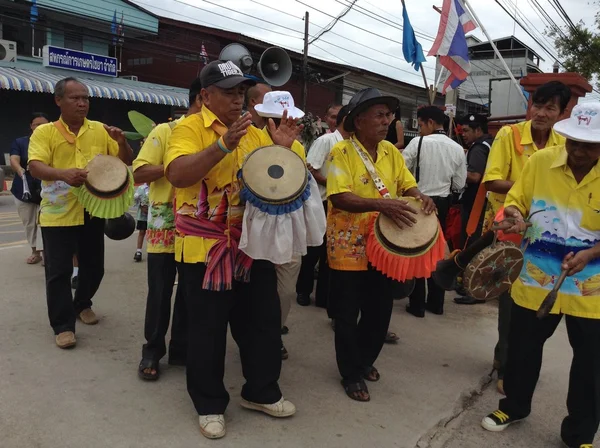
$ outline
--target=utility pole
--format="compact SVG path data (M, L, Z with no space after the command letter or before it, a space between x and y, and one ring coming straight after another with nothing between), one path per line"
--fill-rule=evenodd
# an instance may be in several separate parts
M302 110L306 110L307 99L308 91L308 58L309 20L309 13L310 12L306 11L304 20L305 22L304 43L303 62L303 77L302 104Z

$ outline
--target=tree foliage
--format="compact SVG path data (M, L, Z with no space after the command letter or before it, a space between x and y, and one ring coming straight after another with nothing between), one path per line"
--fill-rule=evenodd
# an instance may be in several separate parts
M563 30L553 29L546 30L546 34L554 39L557 51L566 71L577 72L590 81L595 78L597 79L600 75L600 12L595 16L594 29L588 29L582 21L576 24L574 28L566 27ZM600 82L596 83L600 88Z

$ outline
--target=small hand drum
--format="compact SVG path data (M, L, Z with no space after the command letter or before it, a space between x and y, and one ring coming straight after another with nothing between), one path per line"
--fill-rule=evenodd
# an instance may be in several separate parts
M122 216L133 203L134 182L133 177L127 166L119 158L108 155L97 155L87 165L88 175L85 183L80 187L73 188L73 192L78 200L91 216L102 218L116 218Z
M412 197L403 197L399 200L407 201L411 207L419 212L414 216L417 221L412 227L399 228L392 219L382 214L378 215L373 224L367 242L367 256L370 262L375 268L394 280L403 281L414 278L428 278L435 269L436 263L444 257L445 241L436 214L427 215L422 209L422 202Z

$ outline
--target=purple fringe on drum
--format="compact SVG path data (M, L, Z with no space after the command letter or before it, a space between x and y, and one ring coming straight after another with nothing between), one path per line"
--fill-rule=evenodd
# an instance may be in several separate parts
M260 210L270 215L279 215L291 213L301 208L305 202L311 197L310 188L310 184L311 174L308 172L308 179L309 181L300 197L289 203L285 204L270 204L265 202L250 191L247 187L243 186L240 192L240 197L242 201L249 202ZM241 169L238 173L238 178L241 178Z

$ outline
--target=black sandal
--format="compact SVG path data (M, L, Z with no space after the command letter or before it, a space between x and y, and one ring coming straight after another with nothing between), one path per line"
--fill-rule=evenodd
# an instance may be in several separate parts
M149 381L155 381L159 379L160 374L159 367L159 363L153 361L149 359L142 359L138 367L138 375L142 380ZM144 372L149 369L156 370L154 374L150 372Z
M370 401L370 395L365 399L359 397L356 393L359 392L367 392L365 393L370 394L366 385L363 381L354 382L345 380L341 380L341 383L344 389L347 396L352 399L356 401L362 402L366 402Z
M376 382L379 381L381 376L377 369L374 366L370 366L366 368L364 373L363 374L363 378L368 381L372 382Z

